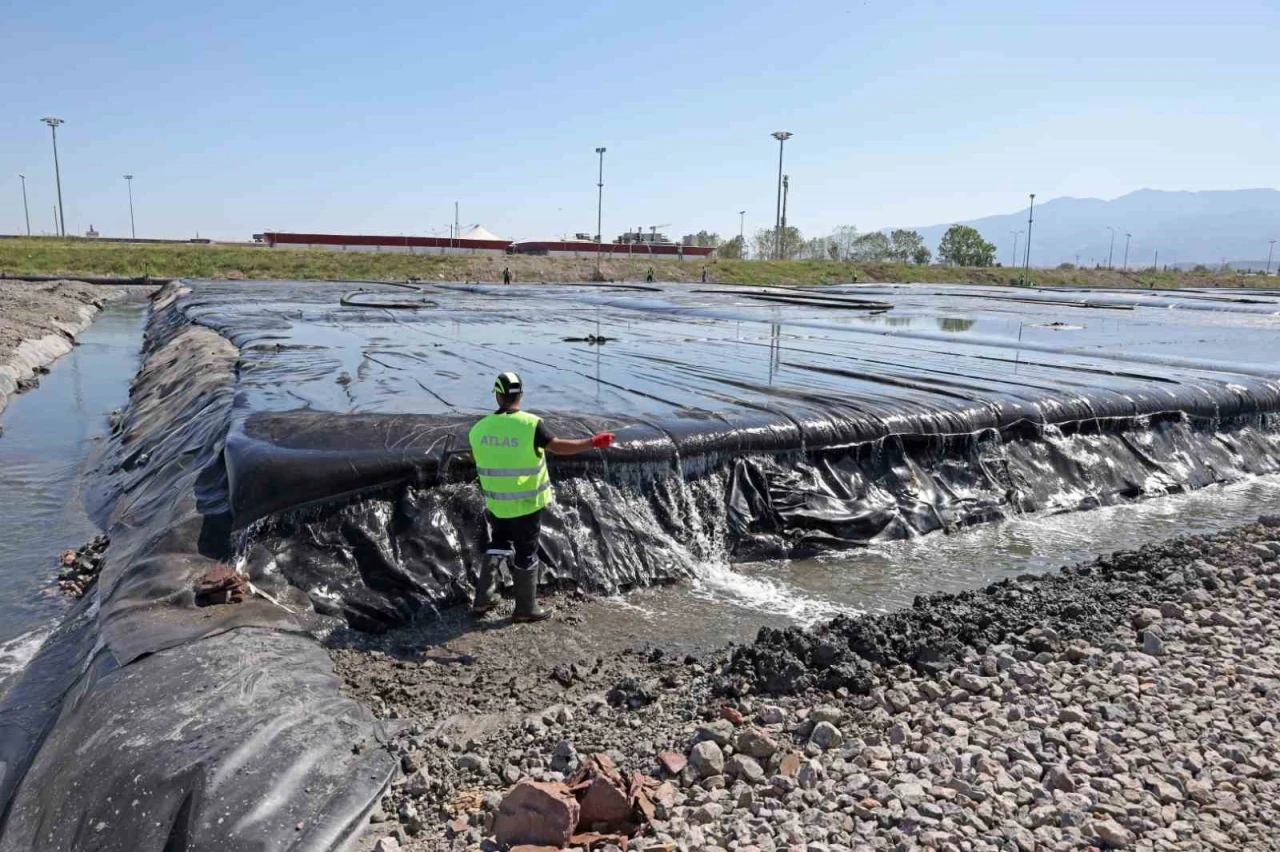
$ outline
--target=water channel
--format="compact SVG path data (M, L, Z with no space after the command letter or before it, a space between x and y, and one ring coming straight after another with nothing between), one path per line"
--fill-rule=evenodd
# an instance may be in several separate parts
M68 601L56 588L59 551L76 548L101 532L85 511L82 490L109 429L108 414L128 403L129 384L137 370L146 310L145 306L109 306L95 320L72 351L53 364L36 389L15 398L0 417L0 557L0 691L6 679L26 663L68 608Z

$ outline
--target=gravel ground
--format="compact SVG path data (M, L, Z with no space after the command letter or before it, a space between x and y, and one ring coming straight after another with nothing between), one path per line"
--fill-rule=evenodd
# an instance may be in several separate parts
M432 627L379 637L335 636L333 656L347 690L389 720L405 774L386 795L360 850L494 849L489 830L501 795L520 779L563 780L589 752L607 752L619 767L674 781L676 797L630 845L630 849L839 852L848 849L1012 850L1102 848L1167 849L1280 849L1276 738L1280 663L1280 517L1209 537L1189 537L1121 553L1044 578L1029 577L954 596L930 596L904 612L835 622L813 631L763 631L756 643L697 659L673 659L657 650L594 649L571 628L586 603L564 601L554 624L464 632L463 616L450 614ZM539 633L557 636L561 650L544 653Z

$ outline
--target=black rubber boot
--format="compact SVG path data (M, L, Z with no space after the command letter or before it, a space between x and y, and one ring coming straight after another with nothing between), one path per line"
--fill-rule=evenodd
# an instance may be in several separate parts
M497 592L498 576L500 563L506 554L502 552L489 552L483 557L476 588L472 609L474 615L484 615L500 603L501 599Z
M512 572L515 589L515 609L512 619L514 623L525 623L542 621L550 617L551 612L540 607L537 601L538 580L540 575L539 565L535 565L527 570L518 570L513 568Z

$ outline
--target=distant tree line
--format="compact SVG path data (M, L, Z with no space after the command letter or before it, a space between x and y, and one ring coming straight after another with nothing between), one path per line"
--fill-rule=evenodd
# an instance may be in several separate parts
M897 229L889 231L859 232L855 226L839 226L828 235L806 239L796 226L777 228L760 228L748 239L737 236L725 241L716 233L704 231L684 236L685 244L715 248L721 259L747 259L823 260L854 263L889 263L927 265L935 261L934 255L917 230ZM969 267L987 267L995 265L996 247L971 226L953 225L944 235L938 247L936 263Z
M920 234L914 230L898 229L887 233L877 232L859 233L854 226L841 226L827 236L805 239L799 229L792 225L781 229L763 228L756 231L752 241L752 255L758 259L819 260L871 263L903 263L928 264L933 256ZM729 257L722 246L720 256ZM735 252L744 247L735 246Z
M926 265L934 261L933 254L918 231L904 229L859 233L855 226L840 226L827 236L806 239L797 227L787 226L781 229L763 228L756 231L751 242L751 255L757 259L826 260L860 263L892 263ZM939 245L937 257L938 262L957 266L982 267L994 265L996 247L985 240L977 230L969 226L954 225L945 233ZM745 257L746 245L738 237L719 246L719 257L737 259Z

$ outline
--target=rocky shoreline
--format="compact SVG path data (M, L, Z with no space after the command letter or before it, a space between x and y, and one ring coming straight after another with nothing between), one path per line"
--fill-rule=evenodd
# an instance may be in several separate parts
M530 654L532 631L507 627L412 647L422 636L399 634L335 641L331 652L345 689L388 721L404 774L386 794L360 850L497 849L492 833L504 795L520 781L564 782L594 753L606 754L620 769L670 783L670 796L627 844L628 849L838 852L875 849L1005 850L1104 848L1165 849L1280 849L1276 733L1280 718L1280 517L1263 517L1259 523L1119 553L1045 577L1028 576L972 592L921 598L906 612L835 621L816 630L763 631L757 642L701 658L671 658L657 649L596 655L585 645L545 658ZM618 838L590 838L577 827L587 849L622 848ZM558 617L573 620L576 604L569 603Z
M60 569L57 576L57 584L61 592L76 598L82 597L93 588L100 574L103 558L110 539L105 535L97 535L77 550L64 550L59 557Z

